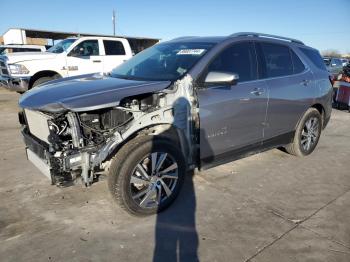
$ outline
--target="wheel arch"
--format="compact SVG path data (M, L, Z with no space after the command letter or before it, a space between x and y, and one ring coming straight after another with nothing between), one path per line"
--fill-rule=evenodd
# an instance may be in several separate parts
M325 110L323 106L321 105L323 104L317 103L315 104L314 104L310 107L313 108L314 108L318 110L318 111L321 115L322 121L322 128L326 127L325 126Z
M35 73L30 79L29 84L29 88L27 89L31 89L35 81L39 79L39 78L46 77L50 77L57 76L57 78L61 78L62 77L58 72L51 70L43 70Z
M181 129L172 124L157 124L145 127L138 130L131 134L124 140L115 147L108 156L105 160L110 160L118 151L130 141L135 138L141 136L161 136L174 142L178 143L181 149L181 150L185 157L189 155L190 151L190 146L185 134L185 132Z

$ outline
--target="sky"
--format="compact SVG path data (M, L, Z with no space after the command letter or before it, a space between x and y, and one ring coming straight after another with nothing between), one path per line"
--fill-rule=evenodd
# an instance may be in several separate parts
M8 28L26 28L87 33L106 34L113 34L112 17L112 9L116 10L116 35L153 37L167 40L181 36L203 36L228 35L237 32L257 32L280 35L300 39L305 43L322 51L332 49L345 53L350 53L350 29L349 25L350 7L350 0L226 0L191 0L147 0L134 0L130 1L114 0L60 0L56 1L38 0L15 0L7 1L1 0L0 34L5 33Z

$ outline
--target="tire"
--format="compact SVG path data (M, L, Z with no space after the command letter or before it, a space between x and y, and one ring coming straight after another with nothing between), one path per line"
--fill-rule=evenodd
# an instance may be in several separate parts
M318 110L314 108L309 108L301 119L296 129L294 137L292 143L286 146L285 148L288 153L299 157L308 155L312 153L317 145L321 134L322 126L322 117Z
M59 78L59 76L57 75L55 75L51 77L41 77L34 81L34 82L31 88L33 88L37 86L46 82L54 80Z
M142 136L136 138L125 144L112 160L108 177L108 186L114 200L125 210L132 215L141 216L149 215L157 213L168 207L177 197L182 187L186 172L186 161L177 143L161 136ZM162 172L167 170L171 171L162 174Z

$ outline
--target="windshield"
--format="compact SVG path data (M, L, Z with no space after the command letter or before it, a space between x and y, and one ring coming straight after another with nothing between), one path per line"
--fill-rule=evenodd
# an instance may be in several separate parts
M61 53L65 51L70 47L72 43L76 41L76 39L67 39L63 40L58 43L47 50L47 52L56 53Z
M111 74L113 77L140 80L154 80L156 81L169 80L173 81L179 78L188 72L199 60L215 43L198 43L194 42L192 43L170 43L158 44L143 51L114 69Z

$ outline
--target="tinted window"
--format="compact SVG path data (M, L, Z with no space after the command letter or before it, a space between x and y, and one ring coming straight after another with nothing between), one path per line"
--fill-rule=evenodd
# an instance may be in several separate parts
M289 47L281 45L268 43L261 43L262 50L265 61L266 69L266 73L267 77L275 77L289 75L293 74L293 66Z
M325 66L325 63L322 58L318 51L316 50L304 48L299 48L311 61L316 67L322 70L328 71L327 70Z
M336 64L336 66L341 66L342 64L340 59L334 59L334 62L332 62Z
M125 50L123 45L120 41L104 40L103 43L104 43L105 53L107 55L125 55Z
M94 56L99 55L99 49L98 40L86 40L80 43L75 47L73 49L71 52L71 55L78 56Z
M295 74L303 72L305 68L304 64L302 63L300 59L294 52L295 51L290 50L291 55L292 59L293 67L293 73L295 73Z
M13 52L38 52L42 51L40 49L32 48L12 48Z
M250 43L239 43L233 45L225 50L210 64L208 68L208 72L213 71L221 71L226 72L235 73L239 75L239 81L246 81L253 80L257 79L257 66L256 57L253 45Z

